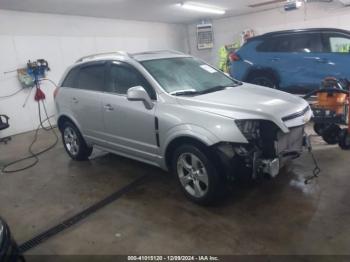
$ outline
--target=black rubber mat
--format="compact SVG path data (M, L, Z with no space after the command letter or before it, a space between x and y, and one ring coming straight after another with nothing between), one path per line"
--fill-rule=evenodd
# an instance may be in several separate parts
M29 240L20 245L19 248L20 252L23 253L39 245L50 238L67 229L71 227L107 205L115 201L124 195L132 190L143 182L148 175L144 175L126 186L98 202L64 221Z

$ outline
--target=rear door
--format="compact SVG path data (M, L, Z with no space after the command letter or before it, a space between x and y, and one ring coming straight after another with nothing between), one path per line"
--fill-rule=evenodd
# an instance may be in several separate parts
M289 52L290 46L290 39L286 36L273 36L263 40L263 42L257 46L258 58L257 69L262 70L271 70L278 76L279 84L279 89L286 91L286 87L288 87L289 75L295 73L295 68L291 66L294 63L291 59Z
M74 117L78 123L82 133L83 133L85 138L91 142L95 143L99 143L103 129L103 121L101 105L101 95L105 90L105 86L106 62L92 62L83 65L78 68L77 76L75 77L74 86L70 91L70 98L71 106Z
M321 56L323 51L322 38L321 33L317 32L304 32L294 34L290 43L290 48L291 56L293 56L293 66L295 66L295 74L290 76L289 88L293 93L304 94L316 89L320 86L321 81L323 78L323 73L320 67L323 61Z
M321 34L317 33L289 33L272 37L266 40L257 50L261 50L264 54L266 65L276 71L279 77L281 90L292 93L305 93L313 89L319 85L319 78L317 70L314 70L322 50L322 45Z
M349 54L350 48L350 35L343 33L337 32L332 33L323 33L323 40L325 52L321 54L321 62L320 69L323 73L323 78L328 76L332 76L338 78L343 78L350 79L350 52Z

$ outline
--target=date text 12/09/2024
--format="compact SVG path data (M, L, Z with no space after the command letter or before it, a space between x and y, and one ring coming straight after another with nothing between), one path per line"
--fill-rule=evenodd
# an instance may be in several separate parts
M205 256L207 255L199 256L163 256L159 255L161 256L128 256L127 259L129 261L176 261L186 261L190 262L195 261L220 261L219 257L213 256Z

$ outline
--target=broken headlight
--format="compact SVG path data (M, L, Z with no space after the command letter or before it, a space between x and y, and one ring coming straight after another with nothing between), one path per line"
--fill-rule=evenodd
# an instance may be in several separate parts
M245 137L247 140L251 140L258 139L260 135L260 121L256 120L235 120L236 125Z

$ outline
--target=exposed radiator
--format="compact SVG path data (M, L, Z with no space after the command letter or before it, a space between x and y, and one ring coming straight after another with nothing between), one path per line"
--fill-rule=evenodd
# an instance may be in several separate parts
M300 152L302 151L303 141L304 130L304 126L300 126L300 127L291 128L289 133L285 134L286 133L279 132L277 135L277 140L275 144L276 151L277 155L286 154L292 152Z

